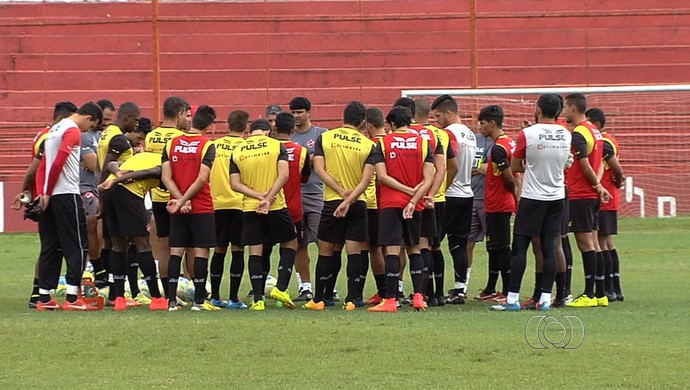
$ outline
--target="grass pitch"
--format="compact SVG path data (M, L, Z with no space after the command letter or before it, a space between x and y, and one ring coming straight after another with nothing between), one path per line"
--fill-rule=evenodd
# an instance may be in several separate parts
M35 234L0 235L0 251L4 270L0 275L0 342L4 355L0 361L0 388L152 388L156 387L313 389L334 388L458 389L463 388L687 388L690 378L687 361L690 351L690 313L686 291L690 268L688 264L690 219L623 220L616 241L621 260L622 286L627 301L612 304L607 308L554 310L550 314L559 319L564 315L578 315L585 327L584 342L578 349L532 349L525 340L525 327L536 312L504 313L490 312L486 303L471 301L462 306L447 306L417 313L407 307L397 314L371 313L361 310L346 313L335 307L321 313L277 308L270 302L265 312L150 312L142 307L117 314L108 309L100 312L80 313L69 312L37 313L26 308L39 240ZM486 254L482 245L477 246L469 293L476 293L486 282ZM576 250L573 292L580 292L583 284L581 259ZM522 293L531 291L533 264L530 260ZM366 294L373 293L373 281L370 277ZM340 289L345 292L343 266ZM291 288L295 294L297 286L293 281ZM246 282L240 292L247 293Z

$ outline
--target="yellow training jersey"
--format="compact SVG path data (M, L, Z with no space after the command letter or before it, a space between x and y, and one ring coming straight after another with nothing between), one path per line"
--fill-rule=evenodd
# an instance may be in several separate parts
M372 179L364 193L365 200L367 204L367 209L378 209L377 196L376 173L374 172ZM371 139L376 145L383 136L383 135L379 136L375 136Z
M120 166L120 171L142 171L161 166L161 155L149 152L142 152L134 155L126 161ZM144 198L146 193L150 190L159 186L160 182L160 178L153 178L149 179L138 180L128 183L120 183L119 185L124 187L131 192L141 198ZM116 178L116 174L109 174L108 181Z
M162 155L162 154L167 142L174 137L184 134L184 132L176 128L170 127L158 127L147 134L145 141L146 151ZM156 187L151 189L151 197L153 202L168 202L170 198L169 192L158 187Z
M433 131L441 145L446 156L449 156L450 140L449 136L447 132L431 124L424 125L424 127ZM446 188L446 179L447 175L446 173L439 189L435 195L435 202L445 202L446 200L445 196Z
M281 142L263 135L254 135L249 137L237 146L233 151L230 164L230 173L239 173L241 182L256 191L263 193L268 192L275 182L278 176L277 164L279 160L288 161L287 151ZM243 212L255 211L259 203L259 199L243 196ZM275 200L269 210L280 210L286 208L286 202L282 188L276 196Z
M375 143L355 129L347 127L343 127L330 130L320 135L315 144L315 156L320 156L324 158L325 170L340 186L347 190L352 190L358 185L362 178L362 172L365 164L371 155ZM333 189L324 184L324 201L342 200L341 196ZM357 200L365 200L364 193Z
M243 210L243 195L232 190L230 183L230 159L235 148L245 141L241 136L229 135L213 141L216 149L216 157L210 173L210 178L211 192L215 210L234 209Z
M103 170L106 157L109 152L112 152L118 155L117 161L121 163L130 158L133 154L133 150L131 146L124 136L122 130L117 125L111 124L102 133L98 143L98 163L101 170Z

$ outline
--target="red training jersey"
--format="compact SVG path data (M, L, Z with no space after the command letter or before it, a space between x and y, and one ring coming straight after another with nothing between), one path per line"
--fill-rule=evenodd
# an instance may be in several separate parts
M172 178L180 191L183 195L196 180L199 174L202 164L211 167L215 156L215 147L211 141L202 135L193 133L180 135L171 139L166 145L161 162L169 162L171 168ZM201 214L214 212L213 201L210 189L209 181L207 180L202 187L191 199L192 209L189 214Z
M428 141L432 151L436 151L437 143L437 138L433 131L421 124L414 123L409 126L412 133L415 133Z
M309 168L308 153L307 149L292 141L288 141L280 140L285 147L288 156L289 174L288 180L283 189L286 199L287 207L295 223L300 222L303 218L303 212L301 196L301 187L304 176L308 180L312 170Z
M566 170L566 183L569 199L598 199L598 195L596 191L585 175L578 161L583 158L587 158L595 175L601 167L603 148L603 139L600 132L593 124L588 121L583 121L576 126L572 133L572 146L571 151L576 158L571 167Z
M607 161L612 157L618 158L619 152L619 146L613 135L604 132L602 133L604 149L603 154L604 173L601 182L602 186L612 195L608 203L601 203L600 210L605 211L615 211L619 210L620 202L620 191L612 179L612 170Z
M505 185L503 180L502 173L505 169L510 169L512 157L516 147L515 142L504 133L495 140L487 161L488 166L485 178L485 196L484 205L486 213L503 213L507 212L511 213L515 212L516 203L513 193Z
M381 138L375 150L374 160L376 164L384 161L388 175L405 185L413 188L423 181L423 167L425 162L433 163L433 154L427 140L411 132L393 132ZM405 208L410 201L412 197L406 193L395 190L385 185L381 184L379 193L378 202L380 209L391 208ZM421 198L415 207L415 211L421 211L425 208Z

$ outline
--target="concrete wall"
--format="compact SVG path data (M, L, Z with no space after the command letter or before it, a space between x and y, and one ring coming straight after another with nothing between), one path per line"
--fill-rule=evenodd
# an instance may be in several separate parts
M192 103L214 105L223 119L231 109L245 108L257 119L269 103L285 104L294 96L303 94L312 99L314 120L325 127L337 124L343 105L354 99L387 109L403 89L440 88L465 88L470 86L469 2L458 0L365 0L357 1L310 1L162 2L159 6L161 100L172 94L185 96ZM534 0L477 1L478 87L623 85L688 82L690 71L690 3L684 0L653 2L638 0L575 1L557 2ZM144 2L100 2L96 3L49 3L29 4L3 3L0 7L0 129L5 145L0 147L0 180L16 180L28 162L29 138L49 120L53 103L59 100L85 101L108 98L118 104L131 99L141 105L146 116L154 116L151 4ZM636 138L618 134L623 150L636 145ZM681 107L689 113L687 101Z

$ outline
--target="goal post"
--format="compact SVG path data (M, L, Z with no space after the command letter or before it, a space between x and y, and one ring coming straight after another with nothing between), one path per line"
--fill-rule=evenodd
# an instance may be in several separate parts
M516 136L524 121L534 121L534 106L539 95L545 93L558 93L564 96L571 93L583 93L588 99L588 108L600 107L607 116L606 130L615 136L620 146L620 161L627 178L625 188L621 190L621 204L619 215L623 217L670 217L690 215L690 84L674 85L614 86L535 88L441 89L428 89L402 90L400 95L414 98L423 97L431 101L444 93L456 97L464 123L476 130L476 117L482 107L492 104L500 105L505 112L504 131L512 136Z

